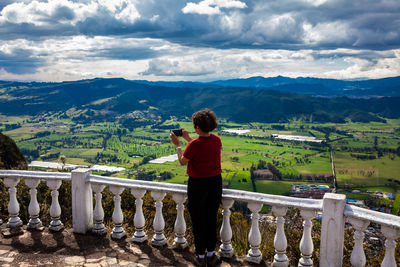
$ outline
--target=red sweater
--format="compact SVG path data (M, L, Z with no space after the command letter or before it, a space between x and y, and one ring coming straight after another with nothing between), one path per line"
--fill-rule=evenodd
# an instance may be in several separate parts
M198 136L200 137L191 141L190 141L183 154L183 156L189 160L187 168L187 174L191 177L212 177L221 174L221 150L222 144L219 136L211 133L209 137Z

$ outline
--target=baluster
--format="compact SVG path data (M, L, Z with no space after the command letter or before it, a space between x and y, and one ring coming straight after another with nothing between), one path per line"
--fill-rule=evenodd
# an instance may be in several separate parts
M29 205L28 210L30 217L27 227L29 229L41 229L42 227L42 223L40 219L39 218L40 208L37 199L37 187L40 183L40 179L25 179L25 183L30 189L30 201Z
M354 236L355 242L351 256L351 262L352 266L359 267L365 266L366 262L366 258L363 247L364 236L365 236L364 232L369 224L370 222L365 220L361 220L353 218L349 218L349 221L353 227L355 231L354 232Z
M165 225L164 219L162 213L162 208L163 204L162 201L166 194L166 193L158 191L152 191L151 194L152 198L156 201L155 205L156 209L156 213L153 222L153 226L155 234L152 239L151 243L156 246L160 246L165 245L167 241L163 233Z
M185 239L186 225L184 215L184 204L182 204L186 201L186 197L187 198L185 194L173 194L173 198L176 203L177 215L174 227L176 237L174 241L173 246L175 248L186 248L188 245L186 238Z
M123 187L113 186L109 186L110 190L114 195L114 210L112 215L112 219L114 224L114 227L111 234L111 237L116 239L120 239L127 235L126 234L126 233L122 226L123 224L123 215L121 207L121 195L124 189Z
M131 194L136 198L135 202L136 210L134 218L135 233L131 240L134 242L138 242L139 243L143 242L147 240L147 236L145 232L144 233L145 220L142 208L143 202L142 198L143 198L146 192L146 190L140 189L131 189Z
M250 249L245 259L249 262L257 263L258 264L261 262L262 258L262 254L259 248L261 243L261 236L259 228L259 220L260 216L258 213L260 212L263 205L262 203L250 202L247 205L251 212L252 212L251 217L251 228L248 237L250 245Z
M282 217L286 215L286 211L287 209L288 208L284 207L273 206L272 211L276 217L276 226L277 224L276 233L274 239L274 243L275 251L276 253L274 257L273 266L288 266L289 262L287 257L286 255L287 241L284 230L284 225L285 219Z
M221 201L223 210L222 212L223 216L223 222L220 230L221 242L222 242L220 246L219 252L221 257L224 257L229 258L233 256L234 252L233 248L231 244L232 235L232 231L230 223L230 213L231 215L230 209L232 206L234 202L235 201L231 199L227 199L223 198Z
M382 267L393 267L397 266L396 263L395 257L396 239L399 238L400 234L399 230L396 229L388 226L382 225L381 227L381 231L385 237L386 238L385 245L386 249L385 254L385 256L381 264Z
M20 218L18 217L20 208L17 200L16 195L17 190L16 187L20 180L19 178L4 178L4 183L9 187L9 197L8 212L10 217L7 224L7 227L9 227L11 232L19 232L22 225L23 224Z
M60 221L61 211L61 207L60 207L58 198L59 194L58 190L62 183L62 180L47 180L46 185L52 190L51 192L52 200L50 208L50 215L52 220L51 221L49 227L50 230L55 231L60 231L64 226L62 222Z
M313 266L312 255L314 247L313 244L311 232L312 228L312 221L311 221L315 216L316 212L313 210L301 210L300 213L304 221L303 222L303 233L302 238L300 242L301 259L299 261L298 266Z
M92 189L95 193L95 203L94 216L95 223L94 227L92 231L97 234L101 235L106 234L107 231L104 225L104 212L102 204L102 193L100 193L104 190L105 186L100 184L91 184Z

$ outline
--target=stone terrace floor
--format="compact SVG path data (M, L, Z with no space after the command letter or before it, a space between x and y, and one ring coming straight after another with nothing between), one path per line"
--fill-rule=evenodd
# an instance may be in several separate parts
M53 233L46 229L43 231L30 231L24 230L23 234L6 238L0 234L0 266L4 267L11 266L25 267L30 266L84 266L89 267L112 266L195 266L195 256L192 249L188 249L179 251L167 246L159 248L151 246L148 241L142 244L131 243L128 238L119 241L110 239L109 235L100 237L95 235L90 234L86 235L74 234L71 229L65 229L61 232ZM226 267L231 266L252 266L243 261L244 257L239 257L227 261L223 261L220 266ZM267 266L263 263L256 266ZM4 231L4 223L1 230Z

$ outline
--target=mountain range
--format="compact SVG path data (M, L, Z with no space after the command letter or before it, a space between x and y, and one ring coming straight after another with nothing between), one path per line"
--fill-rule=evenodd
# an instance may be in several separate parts
M221 80L209 82L163 82L136 81L134 82L163 86L185 88L206 88L236 87L249 88L261 90L265 89L279 91L290 92L315 96L331 97L346 96L356 98L364 98L388 96L400 96L400 76L380 79L359 80L355 81L317 78L307 77L292 78L280 76L267 78L261 77L252 77L244 79L239 79Z
M399 77L376 80L354 81L329 80L312 78L299 78L295 79L278 76L274 78L268 78L256 77L245 79L218 81L208 83L188 82L164 82L132 81L119 78L106 79L100 78L76 81L55 83L51 82L16 82L0 81L0 113L6 115L36 115L51 112L57 112L62 113L66 116L74 116L67 110L80 110L79 117L85 121L112 121L118 118L122 118L135 111L141 111L149 113L153 116L167 118L171 116L190 117L194 111L206 107L213 109L219 117L238 122L286 122L294 117L319 122L343 122L347 119L354 121L384 121L384 118L400 118ZM336 92L331 94L327 92Z

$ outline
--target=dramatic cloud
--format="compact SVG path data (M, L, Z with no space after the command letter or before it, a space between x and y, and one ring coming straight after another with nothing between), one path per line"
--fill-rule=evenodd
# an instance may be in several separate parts
M400 75L399 61L400 37L400 2L396 0L378 0L374 1L356 0L282 0L278 1L212 0L165 0L161 1L113 0L1 0L0 5L0 79L34 79L53 80L74 79L103 76L108 77L120 76L128 78L157 79L197 79L202 80L260 75L269 76L273 75L333 77L347 78L380 77Z
M225 9L234 8L244 8L248 6L244 3L239 1L229 0L204 0L196 4L197 3L190 2L182 9L183 13L204 14L210 15L217 14L221 14L221 8L227 8Z
M224 48L267 48L302 49L310 47L329 48L336 47L385 49L385 47L397 48L400 44L400 3L396 0L369 1L367 6L363 0L345 1L308 1L302 0L258 1L216 0L204 0L197 3L180 1L139 1L121 0L111 1L103 0L91 1L53 0L51 1L29 1L12 3L8 1L8 5L4 5L0 13L1 38L19 37L32 38L40 36L65 36L85 34L87 35L122 36L128 35L137 37L161 38L174 42L192 46L210 46Z
M149 62L149 66L147 70L141 74L145 75L166 76L206 76L210 74L214 73L215 69L209 68L205 62L201 62L199 65L198 59L182 60L157 59L156 59Z
M0 68L10 73L21 74L28 74L35 73L36 69L41 66L45 65L44 61L38 56L35 56L30 50L26 50L18 48L10 51L12 53L5 53L0 50Z

